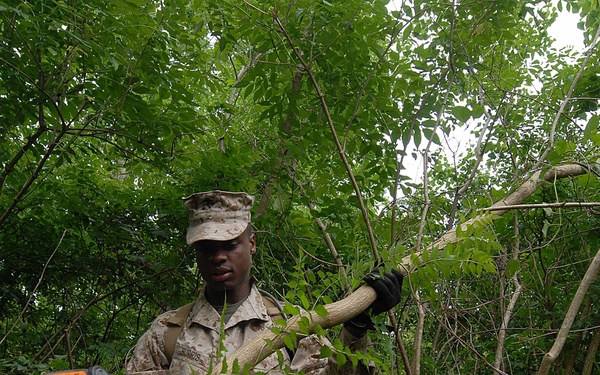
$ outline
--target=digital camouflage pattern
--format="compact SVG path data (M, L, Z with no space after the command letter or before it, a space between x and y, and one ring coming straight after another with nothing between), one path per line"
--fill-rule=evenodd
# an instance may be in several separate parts
M134 349L133 355L127 366L127 374L132 375L140 374L147 375L176 375L206 374L214 367L216 358L222 359L265 330L274 325L268 314L261 295L256 286L253 286L250 295L234 313L224 326L222 338L220 332L221 316L205 298L203 290L190 312L176 344L171 367L164 352L168 321L176 311L169 311L156 318L151 327L139 340ZM277 353L272 354L252 369L250 373L284 374L287 366L292 373L302 371L307 375L330 374L367 374L371 372L363 365L353 368L349 363L339 368L334 358L320 358L321 346L331 344L324 338L311 336L301 340L291 361L286 350L281 349L279 354L284 360L281 366ZM368 337L357 339L343 328L339 339L354 350L365 350L369 342Z
M200 192L183 199L184 204L189 213L189 218L190 224L187 231L186 240L189 245L201 240L208 240L225 241L233 239L242 234L246 229L251 220L251 209L254 201L254 197L243 192L231 192L216 190L213 191Z

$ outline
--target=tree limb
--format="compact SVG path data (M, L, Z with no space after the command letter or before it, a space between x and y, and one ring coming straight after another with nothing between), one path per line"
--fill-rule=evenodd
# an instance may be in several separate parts
M537 375L544 375L548 374L550 368L553 363L560 354L577 314L584 297L590 286L600 271L600 248L596 254L586 272L575 294L564 319L555 341L550 351L545 354L540 365Z
M582 372L582 375L592 375L592 372L595 365L597 365L595 361L596 355L600 346L600 327L597 327L593 332L591 341L589 345Z
M284 338L288 336L291 331L300 331L299 324L303 319L308 321L308 329L301 333L306 334L312 334L317 326L326 329L342 323L354 317L367 308L376 299L376 293L371 287L364 285L347 297L341 300L325 306L328 313L325 317L321 317L313 311L306 312L289 320L285 328L277 334L271 331L267 331L247 342L226 360L226 374L231 374L235 362L242 367L246 364L255 365L284 345ZM577 164L554 167L547 171L540 179L541 171L536 172L524 183L511 194L491 207L500 208L493 213L484 213L462 224L464 227L491 215L498 216L508 211L505 206L517 204L523 201L534 193L536 189L544 183L555 179L576 176L586 173L585 169ZM436 246L439 248L458 241L455 229L445 234L430 247ZM402 262L399 266L404 274L407 274L417 266L411 259L412 255L403 258ZM212 375L221 374L223 364L219 364L213 371ZM504 373L494 368L492 364L487 364L498 373ZM596 256L600 264L600 252Z
M600 206L600 202L556 202L554 203L530 204L520 204L512 205L501 207L492 207L484 208L483 211L507 210L522 209L552 208L580 207L595 207Z
M507 307L503 314L503 317L500 329L498 333L498 343L496 347L494 366L496 370L504 371L504 363L503 356L508 326L513 313L514 309L523 289L523 286L519 280L519 272L517 272L510 278L514 286L514 291ZM513 260L518 260L520 249L520 244L519 221L517 215L515 215L513 221L513 229L515 241L514 249L512 257ZM501 297L503 302L504 297L503 294Z
M233 368L236 363L242 368L247 364L257 364L272 353L285 345L284 340L292 330L303 334L312 334L317 326L326 329L342 323L354 317L367 308L376 298L376 292L369 285L363 285L346 298L324 306L328 313L324 318L313 311L308 311L298 316L293 317L286 322L286 326L279 332L276 330L267 330L246 343L226 359L226 371L223 371L223 363L218 364L213 370L211 375L224 374L233 374ZM308 324L307 330L300 331L300 325L304 325L303 322Z
M542 184L563 178L579 176L587 173L587 169L578 164L569 164L553 167L551 168L542 175L543 170L539 170L534 173L520 186L515 191L486 209L485 212L461 224L461 229L466 230L468 226L481 222L492 217L500 216L509 211L508 207L520 204L532 195ZM429 249L436 248L440 249L451 243L456 243L460 240L456 233L455 227L444 234L429 247ZM421 260L422 251L416 253L417 258L413 260L414 255L408 255L403 258L402 265L407 268L407 272L416 267Z

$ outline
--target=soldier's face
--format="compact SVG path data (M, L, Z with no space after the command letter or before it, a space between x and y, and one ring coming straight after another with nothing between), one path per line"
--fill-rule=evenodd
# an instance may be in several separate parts
M255 252L255 235L244 232L238 237L232 240L225 241L205 240L199 241L193 244L196 251L197 262L200 273L207 285L207 292L226 292L230 295L230 292L239 292L243 299L248 295L250 288L249 282L252 256ZM232 303L237 301L228 300Z

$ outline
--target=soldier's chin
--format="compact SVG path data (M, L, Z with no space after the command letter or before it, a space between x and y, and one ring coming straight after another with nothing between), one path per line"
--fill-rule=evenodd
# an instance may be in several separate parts
M220 292L224 292L235 289L235 287L226 282L215 282L211 280L207 283L209 288L214 291Z

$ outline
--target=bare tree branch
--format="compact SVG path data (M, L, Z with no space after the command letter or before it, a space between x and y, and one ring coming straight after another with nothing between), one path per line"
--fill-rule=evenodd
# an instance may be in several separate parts
M580 306L586 293L594 280L600 271L600 248L596 254L586 272L578 288L566 314L556 339L550 351L545 354L538 370L537 375L544 375L548 374L550 367L559 356L569 333L570 333L570 329L576 317Z
M577 207L581 208L586 207L596 207L600 206L600 202L556 202L554 203L530 204L521 204L511 205L500 207L492 207L484 208L483 211L492 211L507 210L528 209L551 208L558 208Z

